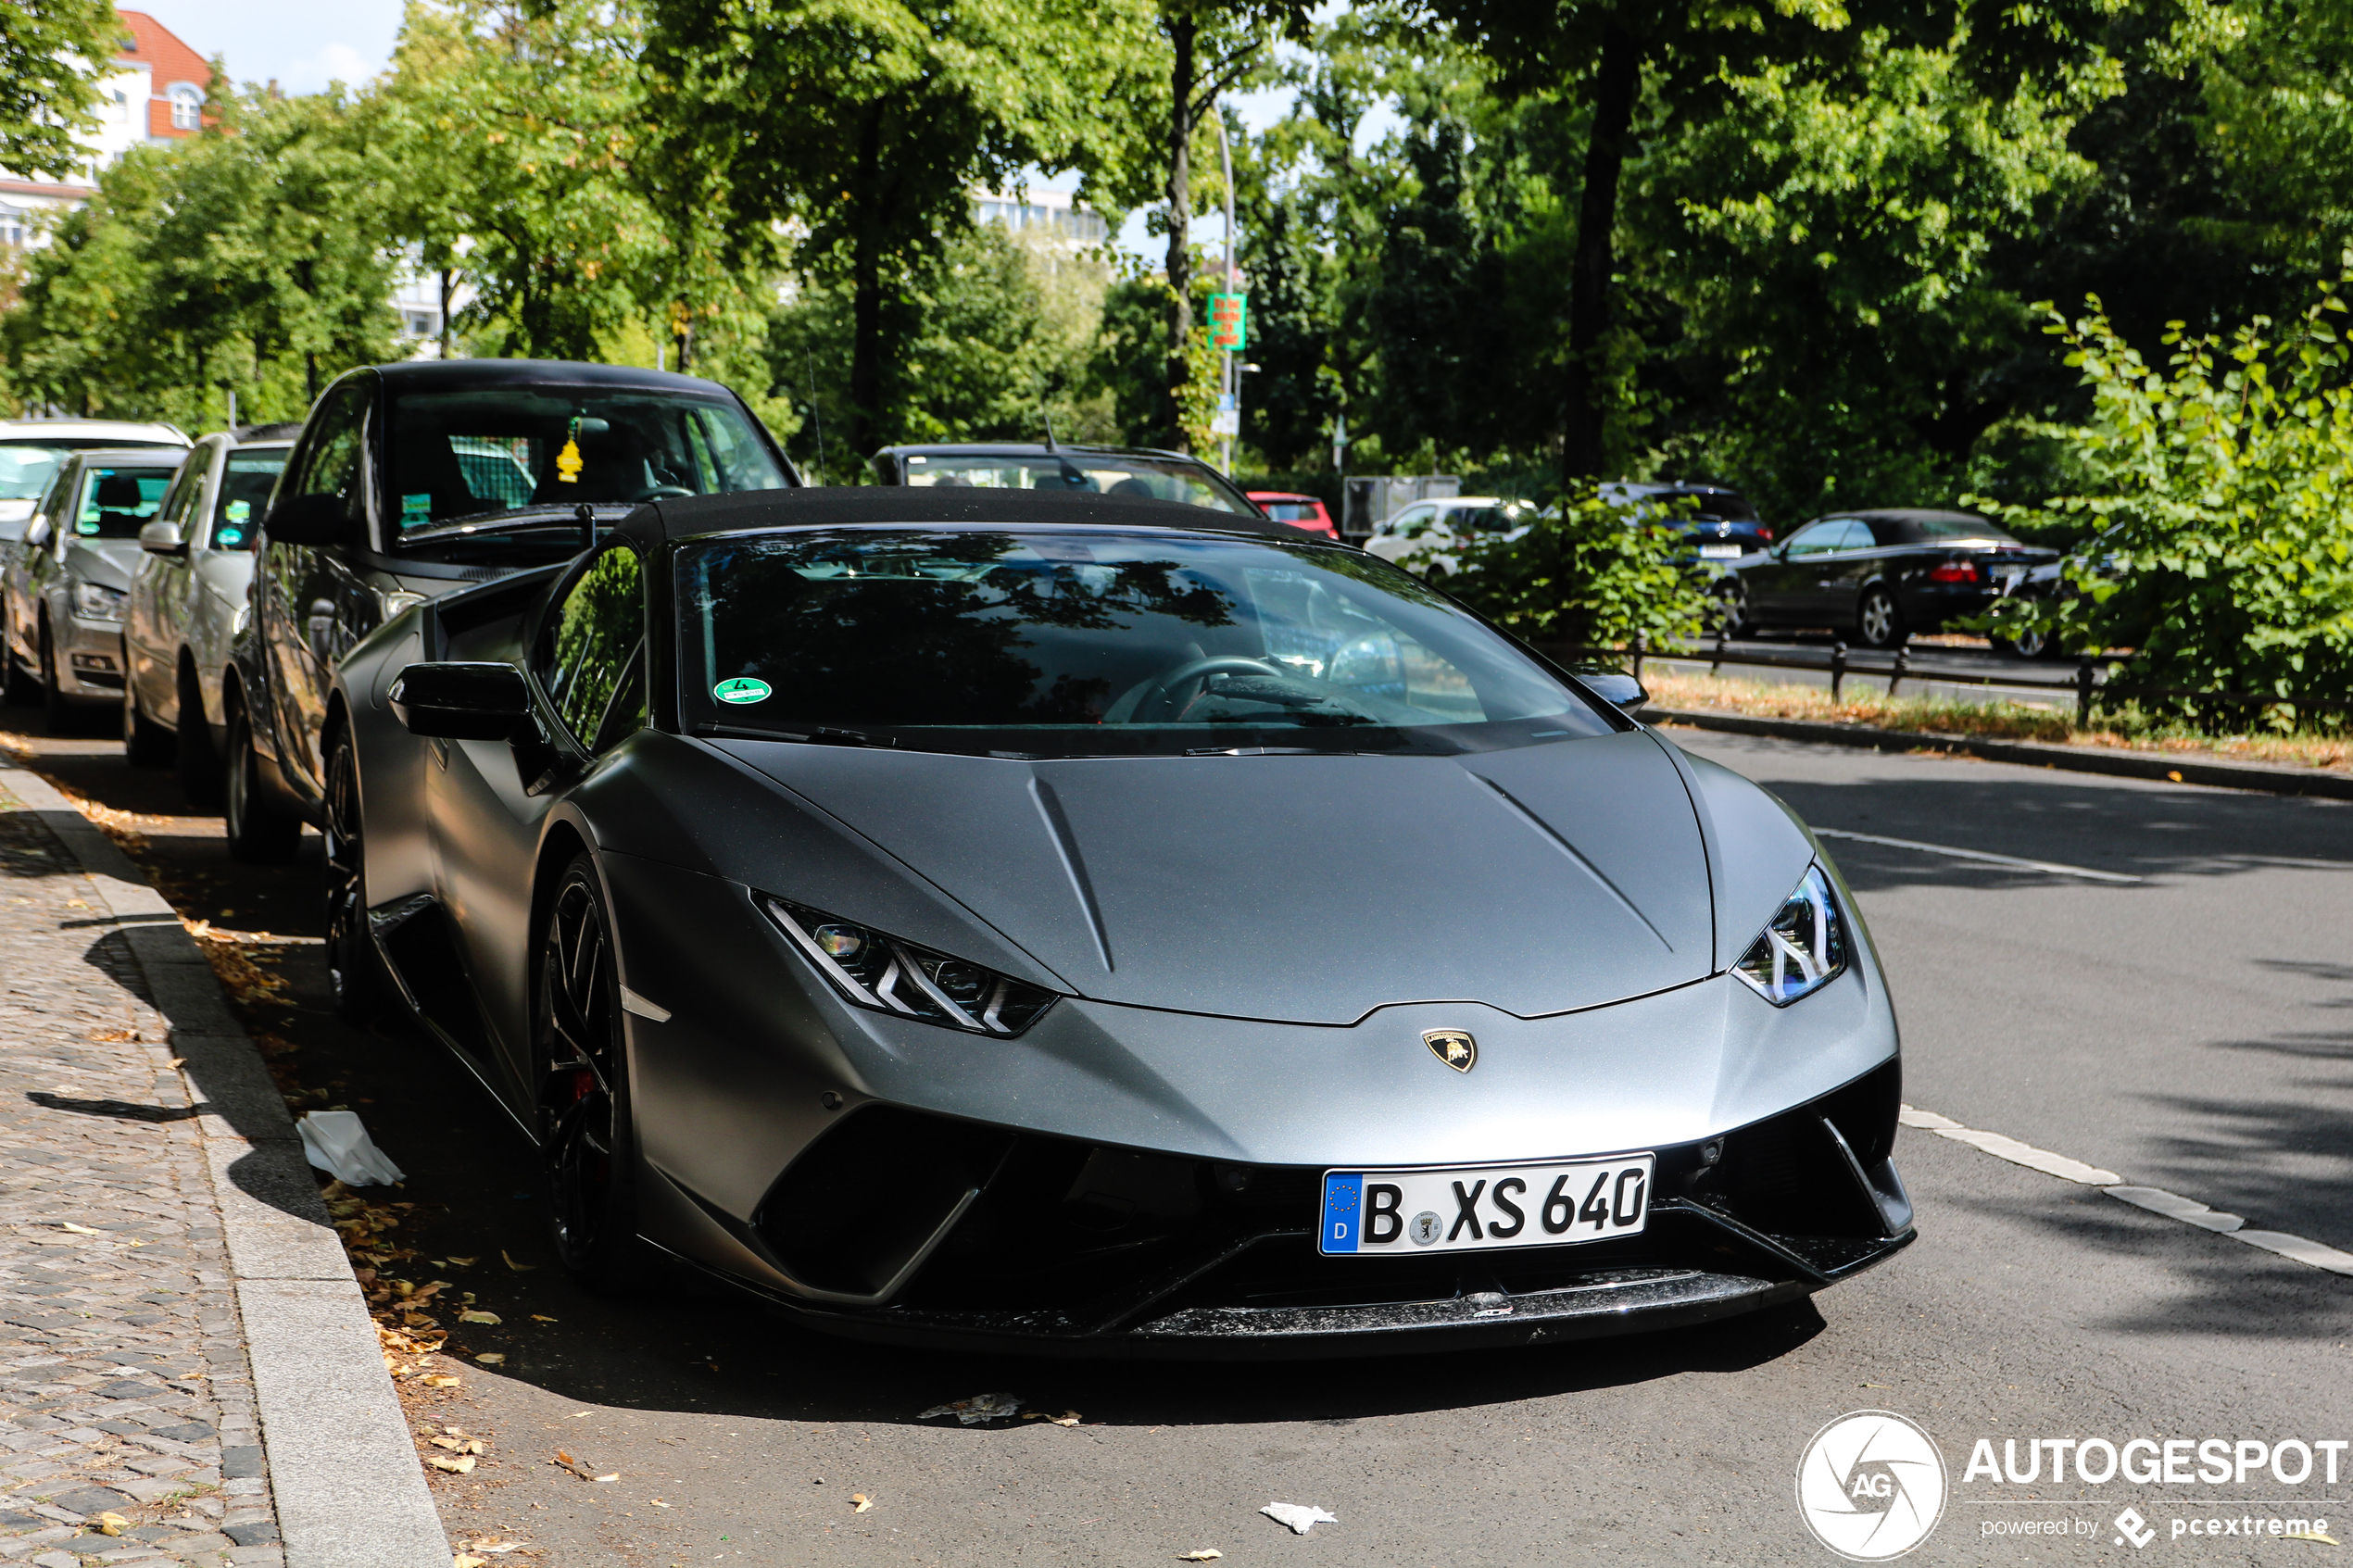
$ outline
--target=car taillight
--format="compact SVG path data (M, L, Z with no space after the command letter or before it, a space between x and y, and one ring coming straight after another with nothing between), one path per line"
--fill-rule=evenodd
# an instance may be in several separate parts
M1967 583L1981 582L1981 574L1975 562L1969 560L1954 560L1939 565L1929 572L1929 581L1942 583Z
M1760 540L1768 542L1774 538L1774 533L1770 528L1760 526L1756 531Z

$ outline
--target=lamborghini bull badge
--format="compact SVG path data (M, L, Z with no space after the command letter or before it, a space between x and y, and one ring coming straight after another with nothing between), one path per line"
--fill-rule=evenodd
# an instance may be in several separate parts
M1460 1073L1468 1073L1477 1061L1477 1045L1472 1035L1461 1030L1441 1029L1424 1032L1422 1037L1426 1045L1441 1062Z

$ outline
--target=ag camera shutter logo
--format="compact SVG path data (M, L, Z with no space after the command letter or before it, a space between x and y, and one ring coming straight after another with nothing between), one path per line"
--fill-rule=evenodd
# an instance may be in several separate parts
M1938 1524L1947 1498L1947 1474L1939 1449L1926 1432L1906 1418L1886 1411L1864 1411L1839 1417L1818 1431L1805 1449L1797 1472L1796 1489L1800 1514L1818 1541L1839 1556L1854 1562L1875 1562L1900 1557L1925 1540Z

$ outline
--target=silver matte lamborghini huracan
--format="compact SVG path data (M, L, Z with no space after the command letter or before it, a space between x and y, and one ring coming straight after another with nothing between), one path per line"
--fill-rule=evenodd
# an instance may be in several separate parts
M1302 1355L1567 1338L1711 1320L1798 1298L1887 1257L1913 1238L1911 1208L1889 1158L1899 1098L1898 1031L1869 936L1821 845L1768 794L1678 747L1399 569L1277 524L1167 504L994 490L877 488L658 499L573 559L409 608L341 664L326 721L331 960L351 1006L389 993L465 1060L546 1151L559 1249L591 1282L623 1287L671 1254L848 1335L1145 1355Z

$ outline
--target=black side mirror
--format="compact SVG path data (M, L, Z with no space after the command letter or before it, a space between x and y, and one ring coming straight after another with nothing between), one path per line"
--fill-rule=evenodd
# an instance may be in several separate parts
M1595 694L1626 712L1632 713L1649 704L1648 693L1632 675L1615 670L1579 671L1579 679Z
M531 688L522 671L513 664L496 662L439 662L409 664L396 678L387 696L392 713L414 735L454 739L507 740L533 734Z
M331 495L295 495L278 503L268 514L263 530L269 542L302 546L330 546L344 543L355 531L344 497Z

